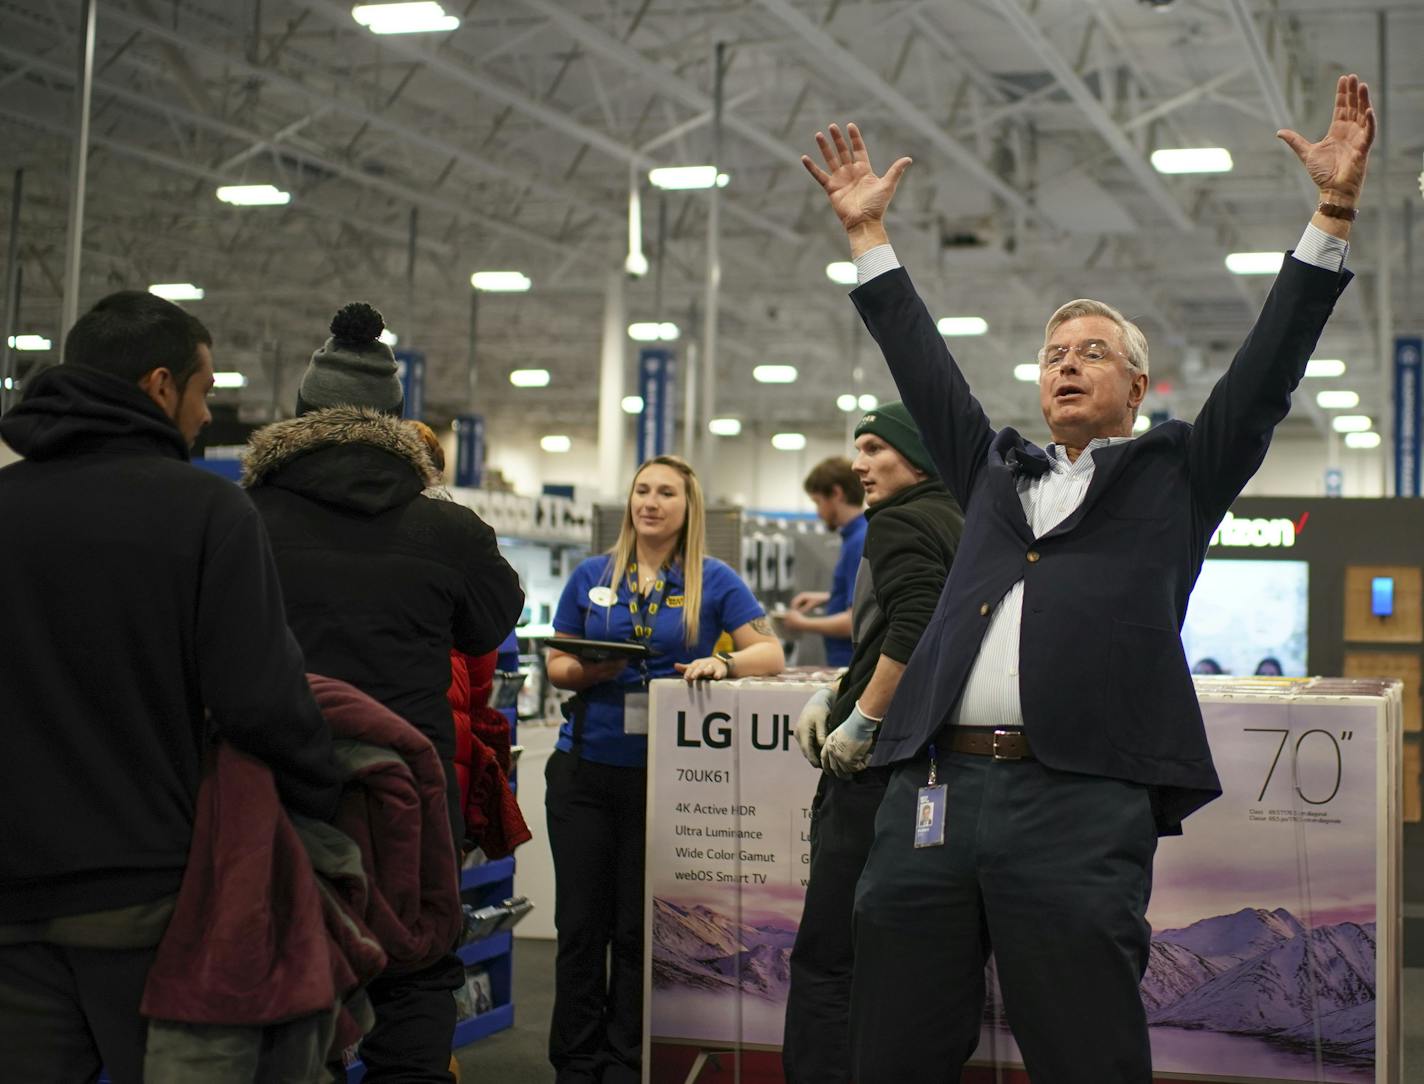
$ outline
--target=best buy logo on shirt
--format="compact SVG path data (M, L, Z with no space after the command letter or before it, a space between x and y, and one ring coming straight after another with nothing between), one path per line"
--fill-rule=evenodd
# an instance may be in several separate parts
M666 605L670 608L680 608L684 606L684 595L670 595L666 600Z

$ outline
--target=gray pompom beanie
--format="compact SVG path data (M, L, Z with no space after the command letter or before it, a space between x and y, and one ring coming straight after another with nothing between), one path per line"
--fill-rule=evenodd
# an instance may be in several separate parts
M299 388L297 403L297 415L332 406L368 407L387 414L400 415L403 405L403 393L394 356L389 346L378 340L385 326L382 315L368 304L356 302L344 306L331 321L331 336L312 356Z

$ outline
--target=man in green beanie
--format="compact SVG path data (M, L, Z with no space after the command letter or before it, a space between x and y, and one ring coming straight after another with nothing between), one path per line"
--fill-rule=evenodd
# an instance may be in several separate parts
M856 427L853 468L865 490L868 523L852 608L853 654L838 687L819 690L803 711L795 728L798 744L811 763L824 769L813 805L810 870L803 913L793 953L782 1062L788 1084L850 1081L849 1003L853 958L851 922L855 887L874 837L874 821L891 770L867 767L877 731L910 656L935 609L961 532L963 513L938 478L916 426L901 402L890 402L866 414Z

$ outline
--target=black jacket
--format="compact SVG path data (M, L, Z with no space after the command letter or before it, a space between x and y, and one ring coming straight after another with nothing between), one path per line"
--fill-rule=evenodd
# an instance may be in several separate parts
M940 480L930 479L902 489L888 499L867 506L867 525L861 563L857 574L852 618L854 649L850 664L840 683L827 721L832 729L845 720L870 681L882 655L907 664L934 611L948 573L963 526L963 514Z
M1093 480L1079 509L1040 539L1032 535L1015 485L1018 474L1047 470L1046 454L1011 428L993 430L902 267L877 277L851 294L890 369L944 480L967 514L962 542L939 605L900 684L871 761L878 765L917 756L948 720L963 691L995 606L1019 579L1024 581L1019 684L1024 725L1037 756L1051 768L1136 781L1156 788L1160 830L1167 831L1221 792L1180 638L1180 627L1214 527L1264 458L1274 428L1286 415L1307 360L1350 274L1323 270L1287 257L1253 329L1193 423L1171 420L1128 442L1097 450Z
M321 818L334 811L339 781L328 733L305 681L302 655L287 627L276 572L262 520L239 488L190 464L178 429L136 385L78 366L58 366L29 381L23 402L0 421L0 436L27 459L0 470L0 568L4 568L4 616L0 623L0 728L7 752L0 759L0 923L49 918L151 901L176 891L188 853L203 754L211 730L272 766L289 807Z
M254 434L245 462L243 482L266 522L272 540L291 626L314 672L348 681L407 720L430 738L445 762L454 756L453 722L448 699L451 647L476 656L497 648L518 620L524 601L517 575L500 554L493 531L464 505L421 495L436 479L420 439L397 419L356 407L333 407L269 426Z

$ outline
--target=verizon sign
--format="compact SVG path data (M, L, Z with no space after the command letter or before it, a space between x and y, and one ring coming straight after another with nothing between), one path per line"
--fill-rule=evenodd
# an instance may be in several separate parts
M1297 534L1303 529L1310 514L1304 512L1297 522L1284 517L1271 519L1237 517L1228 511L1211 538L1208 546L1217 547L1289 548L1294 546Z

